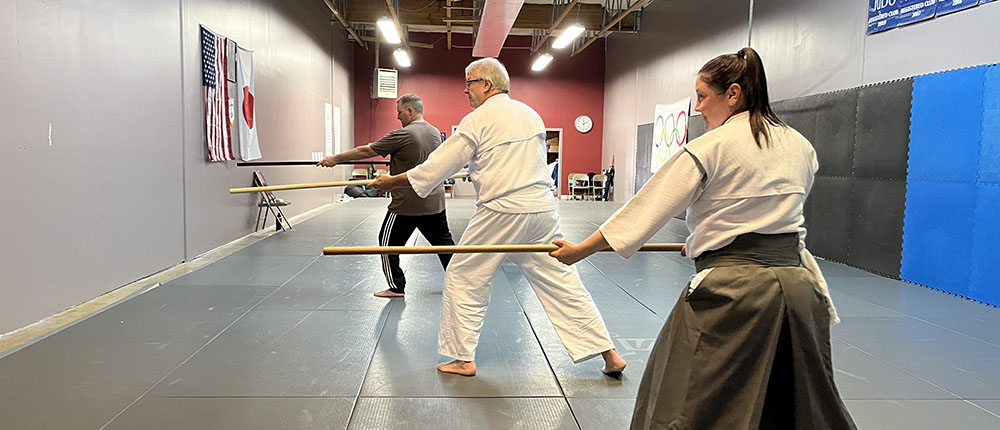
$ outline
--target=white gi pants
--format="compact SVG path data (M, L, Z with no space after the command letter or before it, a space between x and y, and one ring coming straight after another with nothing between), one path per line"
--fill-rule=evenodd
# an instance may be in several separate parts
M574 362L586 360L614 347L604 322L590 294L583 286L575 267L565 265L544 253L514 253L510 254L455 254L446 272L437 351L442 355L465 361L473 361L490 295L492 282L505 257L517 264L537 296L556 332ZM561 237L557 211L519 214L500 213L483 207L478 207L460 241L460 245L523 244L549 244Z

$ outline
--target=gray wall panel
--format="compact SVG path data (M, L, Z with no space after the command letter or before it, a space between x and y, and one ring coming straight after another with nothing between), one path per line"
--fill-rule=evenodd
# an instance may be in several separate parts
M642 124L637 127L636 134L637 143L636 144L636 167L633 192L637 193L652 176L651 167L651 160L654 124L650 123L648 124Z
M706 133L706 126L704 121L704 117L700 115L690 116L688 122L688 140L689 142L697 138Z
M339 27L330 26L330 15L322 1L277 1L152 0L143 2L74 0L60 1L13 0L0 3L0 92L4 99L0 111L4 131L0 138L0 182L19 185L2 194L9 207L0 229L4 242L0 257L0 334L17 329L130 282L169 267L251 232L257 204L255 196L229 196L228 187L250 185L250 170L230 163L206 163L198 24L203 23L254 51L260 140L266 157L273 159L302 159L324 148L323 102L342 106L344 141L353 140L353 110L350 105L353 52ZM276 168L265 171L272 183L317 181L345 177L345 172L307 168ZM330 201L336 196L328 190L287 196L295 203L284 211L291 216Z
M6 207L0 229L4 244L0 253L0 333L16 329L183 260L183 207L181 150L179 13L176 0L136 2L118 1L8 1L0 3L0 27L4 27L0 55L3 133L0 144L0 181L8 185L2 196Z
M826 92L859 85L862 73L867 15L867 2L863 0L841 1L819 0L756 0L754 4L751 44L760 54L765 64L769 85L769 93L773 101Z

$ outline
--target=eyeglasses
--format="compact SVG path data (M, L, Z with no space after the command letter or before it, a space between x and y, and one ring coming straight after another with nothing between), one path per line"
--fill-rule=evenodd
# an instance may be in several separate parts
M466 87L467 89L470 88L473 83L484 81L486 79L475 79L473 80L467 80L466 83Z

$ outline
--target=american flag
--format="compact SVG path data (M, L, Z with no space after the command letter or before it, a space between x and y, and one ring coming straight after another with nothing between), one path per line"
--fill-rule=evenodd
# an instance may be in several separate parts
M205 27L201 27L203 78L203 84L206 88L206 133L208 149L208 157L210 161L226 161L235 159L232 148L228 107L228 98L226 43L226 39L216 35Z

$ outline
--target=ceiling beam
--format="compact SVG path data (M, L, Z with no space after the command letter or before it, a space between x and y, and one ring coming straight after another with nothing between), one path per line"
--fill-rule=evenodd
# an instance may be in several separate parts
M552 34L555 29L559 27L559 26L567 16L579 2L581 0L573 0L564 10L556 20L539 41L536 46L532 47L530 52L533 53L539 49L544 43Z
M647 0L636 0L629 8L613 19L598 32L572 54L573 56L578 54L588 47L599 38L603 36L609 32L610 28L616 25L629 15L640 7Z
M397 16L392 0L385 0L385 3L389 11L391 18L403 44L406 51L409 51L410 46L408 40L407 35L404 31L398 16Z
M366 49L367 49L367 46L344 18L340 12L336 8L330 0L323 0L333 14L340 22L359 45Z
M433 49L435 44L414 42L410 42L409 45L412 47L418 48ZM378 43L380 42L377 37L363 36L360 38L366 42Z

